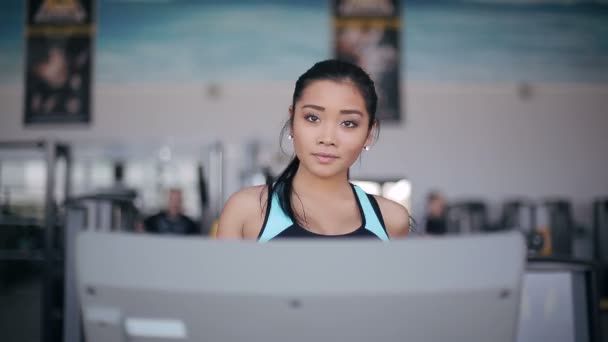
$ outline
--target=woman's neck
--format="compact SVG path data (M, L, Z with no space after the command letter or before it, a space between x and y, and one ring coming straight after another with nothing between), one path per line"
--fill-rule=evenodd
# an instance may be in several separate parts
M304 167L300 165L293 179L292 188L298 192L302 193L329 194L333 194L347 192L348 194L351 190L350 185L348 181L347 172L327 178L321 178L311 173Z

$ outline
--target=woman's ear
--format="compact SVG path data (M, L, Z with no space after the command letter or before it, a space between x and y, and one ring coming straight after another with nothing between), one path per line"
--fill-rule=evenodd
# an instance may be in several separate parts
M290 140L293 139L293 120L294 112L293 107L291 104L288 109L288 121L287 123L289 127L289 133L288 137Z
M374 121L371 128L368 133L368 135L365 141L364 146L368 146L368 147L372 145L374 141L374 136L376 135L377 127L377 121Z

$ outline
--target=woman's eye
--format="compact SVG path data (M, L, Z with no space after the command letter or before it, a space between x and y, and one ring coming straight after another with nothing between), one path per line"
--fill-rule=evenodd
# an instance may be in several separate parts
M319 121L319 117L313 114L307 114L305 117L306 120L310 122L315 122Z
M345 121L341 124L345 127L348 128L354 128L358 126L358 124L356 122L352 121Z

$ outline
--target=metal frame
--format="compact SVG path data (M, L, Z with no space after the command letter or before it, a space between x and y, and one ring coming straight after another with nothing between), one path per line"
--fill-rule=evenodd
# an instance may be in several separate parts
M76 239L78 232L82 230L85 224L85 208L82 207L75 203L69 203L66 210L65 245L65 278L63 336L63 342L79 342L84 340L84 335L82 331L80 303L77 286L76 275L76 262L75 258L76 246Z
M64 158L66 163L65 185L64 194L66 198L70 195L71 189L71 170L72 158L70 146L66 143L59 142L51 140L38 140L34 141L0 141L0 149L9 150L21 149L24 150L37 150L42 151L46 162L46 178L44 204L44 219L41 225L44 230L44 247L41 254L35 253L31 256L25 256L29 260L43 261L43 278L41 312L41 341L46 342L51 342L53 335L52 319L53 311L52 305L53 291L53 283L56 277L57 273L56 269L57 263L60 259L60 255L54 248L53 244L57 233L55 229L58 222L55 210L54 201L54 193L56 186L55 181L57 162L60 158ZM11 260L24 259L23 255L19 258L11 253L5 253L0 254L0 260Z
M606 239L605 237L608 232L602 232L603 227L601 226L602 222L608 221L607 212L604 207L608 205L608 197L601 198L597 198L593 204L593 222L592 226L593 248L593 255L595 260L600 263L599 270L598 284L600 296L606 297L608 294L608 289L607 280L608 258L604 257L602 250L602 239Z
M591 342L602 342L602 334L600 318L600 299L597 279L599 267L598 263L589 261L565 258L559 258L553 257L549 258L541 257L531 257L527 259L526 270L540 271L561 270L583 271L585 274L585 278L587 297L588 321L589 337Z
M225 162L224 147L219 141L211 146L208 152L208 160L209 168L207 186L208 184L209 198L209 214L213 217L219 217L219 215L225 202L224 183L224 174Z

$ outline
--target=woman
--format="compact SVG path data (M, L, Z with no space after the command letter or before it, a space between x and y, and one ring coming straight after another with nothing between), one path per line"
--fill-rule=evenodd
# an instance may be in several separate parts
M291 237L367 237L385 240L406 236L409 231L409 213L403 206L380 196L369 195L349 182L349 169L363 151L368 151L378 127L376 116L377 97L373 82L362 69L352 64L335 60L326 60L316 64L297 79L289 114L289 119L283 128L289 130L288 138L293 142L295 156L272 187L260 186L246 188L232 195L226 204L220 216L217 237L228 239L249 239L263 242L278 238Z

